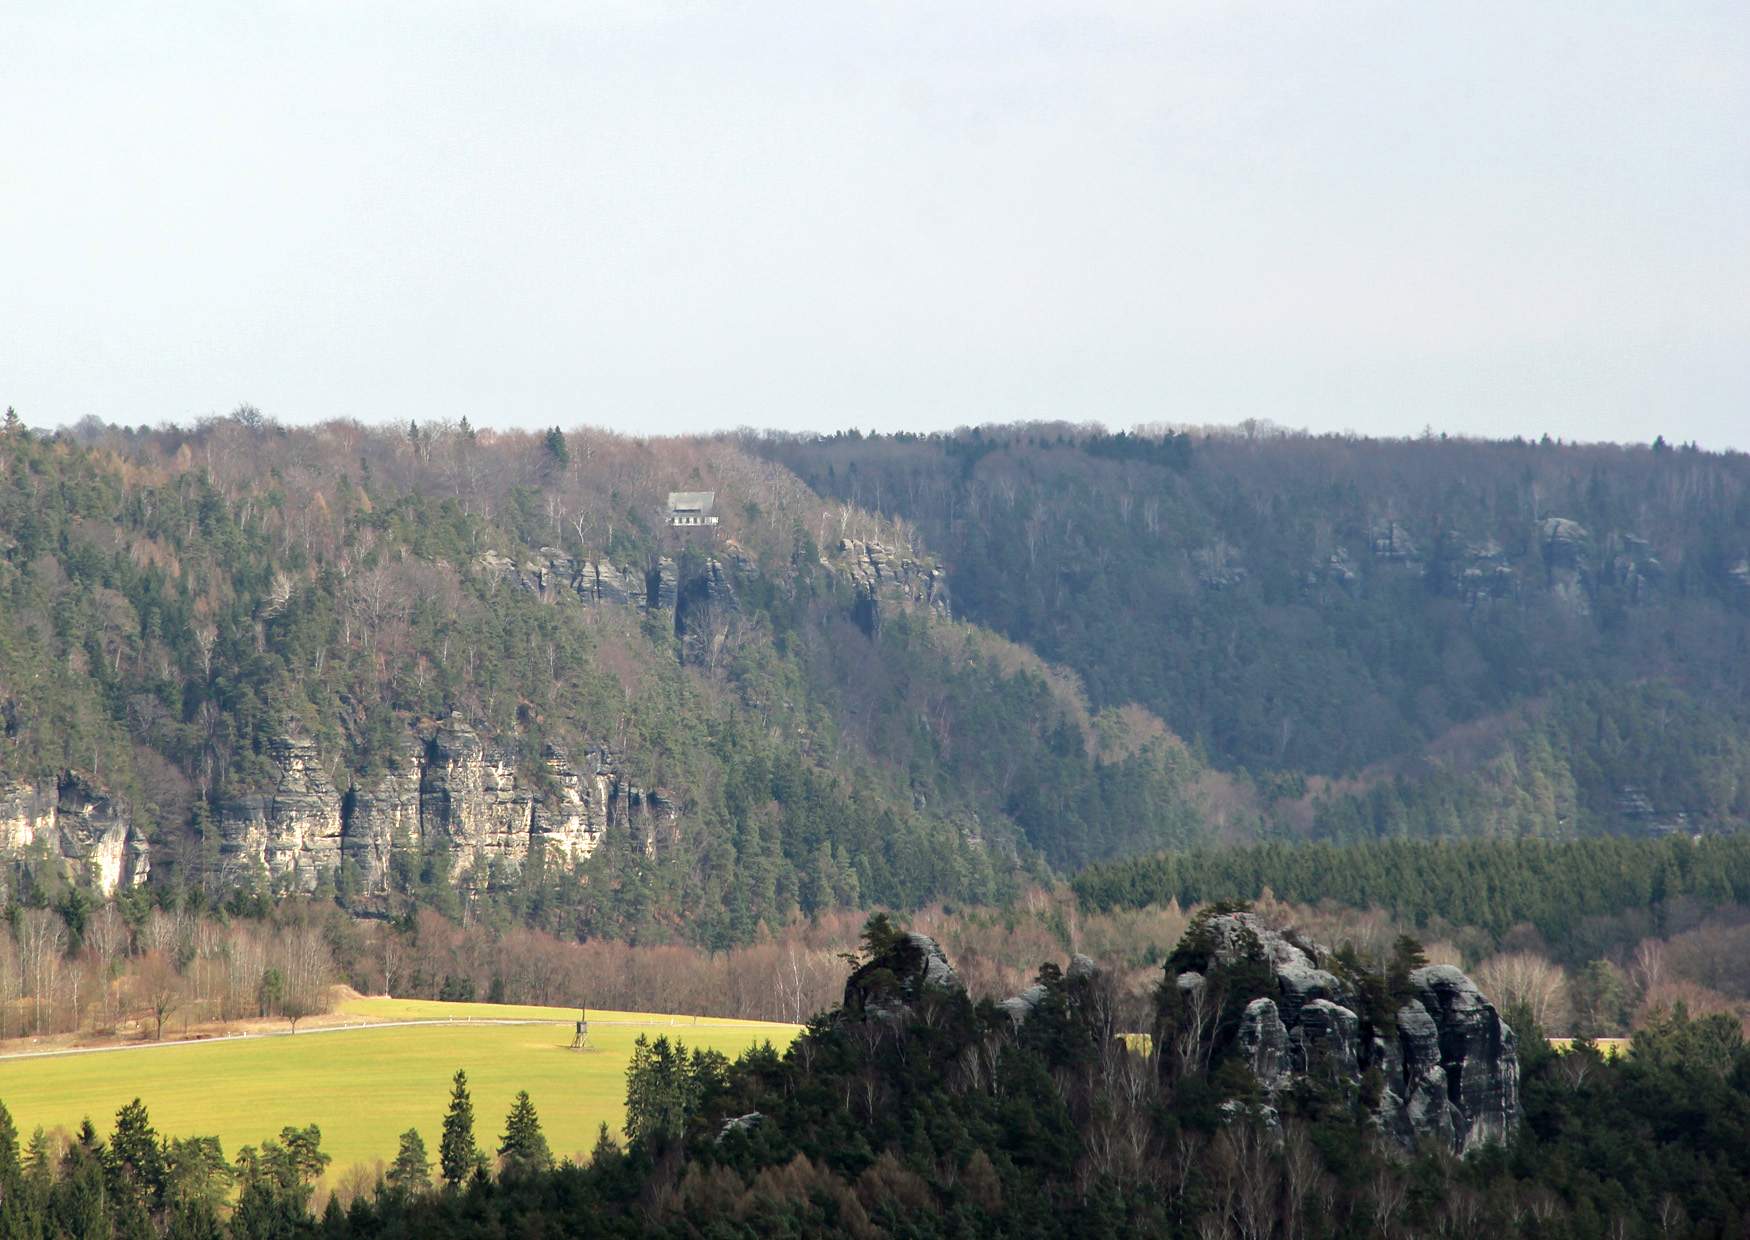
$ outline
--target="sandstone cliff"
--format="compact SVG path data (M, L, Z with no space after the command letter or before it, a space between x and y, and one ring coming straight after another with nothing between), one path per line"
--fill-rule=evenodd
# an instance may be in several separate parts
M309 893L338 878L343 861L351 862L364 894L382 895L391 890L398 855L414 873L428 850L443 855L453 880L474 888L516 874L539 848L549 864L568 865L585 860L616 830L632 850L654 856L678 839L680 810L672 793L639 785L624 772L617 754L599 745L574 755L548 744L533 762L488 739L457 714L422 735L409 734L368 771L343 775L343 793L314 741L291 728L269 744L271 775L260 785L226 795L214 803L220 880L235 885L263 875L277 888ZM71 880L89 882L106 895L147 880L151 862L150 846L128 806L78 776L67 774L55 781L0 781L0 891L7 889L7 869L28 862L54 865Z
M822 556L821 564L851 585L856 598L854 620L870 636L880 631L884 615L891 610L929 609L945 617L950 614L946 571L932 560L919 559L900 551L893 551L877 542L842 538L834 556Z
M0 866L34 859L58 867L69 879L88 880L107 896L122 888L145 882L150 869L150 846L127 806L97 789L81 777L68 773L53 781L0 781Z
M280 774L271 788L226 799L218 805L221 870L227 881L246 877L258 863L273 877L284 880L294 889L314 892L323 874L337 871L341 855L341 799L320 761L314 741L294 734L275 738L270 747L270 759Z
M1303 1081L1352 1092L1370 1107L1378 1127L1406 1149L1431 1138L1461 1153L1504 1139L1519 1120L1517 1040L1512 1030L1464 973L1448 966L1423 967L1409 974L1409 995L1391 1011L1368 1012L1356 987L1331 970L1326 949L1269 928L1247 912L1209 917L1190 931L1175 958L1180 968L1170 963L1162 1036L1167 1047L1183 1046L1188 1035L1204 1037L1214 1058L1231 1049L1248 1064L1266 1098L1273 1100ZM1220 1014L1244 1003L1230 1046L1225 1046ZM1379 1086L1378 1097L1370 1097L1369 1078ZM1171 1069L1176 1055L1171 1051L1162 1061Z
M223 801L219 814L222 870L230 882L261 871L277 884L308 892L337 875L342 858L353 861L365 893L381 894L391 889L395 856L436 852L448 862L452 879L476 888L487 884L495 873L510 877L540 848L550 863L569 864L589 858L609 831L623 830L630 846L652 856L675 837L680 813L667 793L638 786L622 773L616 756L604 748L592 748L575 759L551 744L539 756L541 778L508 747L486 739L460 715L453 714L422 740L411 735L377 768L354 777L344 798L331 785L309 741L285 739L270 750L278 776L269 788Z

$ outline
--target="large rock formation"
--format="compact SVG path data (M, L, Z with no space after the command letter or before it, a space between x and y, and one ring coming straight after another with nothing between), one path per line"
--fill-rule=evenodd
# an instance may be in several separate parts
M261 870L299 891L315 891L324 873L332 874L340 868L340 796L324 769L313 740L289 731L268 743L268 758L277 772L268 788L227 797L218 806L220 868L228 880L237 881Z
M591 605L600 604L644 608L648 603L648 574L642 569L627 565L571 556L556 548L542 547L537 556L519 562L496 552L483 553L475 563L479 569L516 587L552 601L571 600Z
M453 881L477 888L514 877L539 848L548 864L570 865L588 859L611 833L619 832L629 849L655 857L679 838L680 807L666 790L641 786L623 770L617 754L599 745L574 754L546 744L537 762L483 736L461 715L454 714L422 736L411 733L338 790L315 741L291 725L268 744L269 776L219 797L214 807L221 881L240 885L260 876L277 888L309 893L339 879L342 862L349 862L362 894L380 896L392 889L398 855L417 873L428 851L443 856ZM0 780L0 868L0 898L12 868L25 863L52 864L73 880L89 881L106 895L146 880L150 867L150 847L125 804L76 775L66 774L56 781Z
M136 829L129 808L75 774L65 773L54 781L19 781L0 779L0 862L20 863L36 861L56 867L70 879L89 879L106 897L120 889L145 882L150 870L150 847L143 833Z
M1422 567L1422 558L1419 548L1404 525L1395 519L1389 518L1373 522L1369 534L1369 547L1376 560L1420 571Z
M655 610L674 611L678 600L679 574L675 562L667 557L660 557L647 575L647 602L649 607Z
M1539 523L1539 533L1546 569L1546 582L1549 590L1565 607L1576 614L1585 614L1590 610L1591 536L1586 527L1570 519L1550 516Z
M887 1017L899 1015L931 994L949 996L965 994L965 987L940 947L932 938L918 933L907 933L901 935L853 972L846 983L843 1008L848 1015Z
M391 889L396 855L412 859L428 852L443 857L453 881L476 889L516 875L538 848L549 863L569 865L591 857L609 832L622 831L630 848L654 856L677 837L680 811L667 792L638 786L622 770L616 755L600 746L572 756L551 743L542 749L538 768L511 748L487 739L460 714L452 714L422 740L409 733L399 746L354 778L344 797L337 794L309 740L287 736L270 747L276 773L267 786L228 797L219 805L221 871L227 881L240 882L260 871L275 885L308 892L336 876L343 859L351 862L365 894L380 895Z
M1245 1004L1231 1048L1248 1065L1265 1095L1272 1098L1303 1080L1367 1095L1366 1078L1376 1069L1382 1089L1373 1110L1376 1124L1406 1149L1431 1138L1461 1153L1504 1138L1519 1119L1516 1035L1461 971L1445 965L1420 968L1409 974L1410 995L1394 1012L1366 1014L1356 990L1326 966L1326 949L1269 928L1249 913L1214 916L1193 929L1185 942L1202 969L1184 969L1171 979L1178 994L1176 1037L1199 1009L1208 1016L1233 997L1226 990L1242 977L1265 990Z
M342 855L356 866L366 892L380 894L390 890L393 857L398 853L418 853L423 847L422 788L426 749L409 733L379 767L356 777L343 803Z
M947 572L935 561L888 548L881 543L847 538L839 542L836 556L821 560L827 568L847 579L856 590L871 627L877 625L882 607L925 608L946 615L950 612Z
M434 734L428 746L421 791L422 839L428 847L444 849L462 865L471 860L509 859L520 862L526 854L532 825L533 796L519 788L513 757L500 748L483 743L478 733L455 713Z
M485 882L492 868L508 874L520 870L536 846L543 848L548 861L567 865L590 857L610 831L623 831L632 847L652 856L673 840L679 817L678 808L665 793L640 787L623 774L616 755L602 747L591 748L575 758L553 745L544 746L540 759L545 787L538 790L511 750L485 741L461 716L452 714L430 739L421 764L417 828L408 833L421 847L446 851L456 877L471 873L474 886Z
M1035 982L1015 995L1001 1001L997 1005L1017 1028L1021 1027L1031 1018L1048 996L1048 988L1044 983ZM1067 969L1063 973L1064 980L1074 982L1094 979L1099 973L1099 968L1091 958L1083 954L1076 953L1071 956Z

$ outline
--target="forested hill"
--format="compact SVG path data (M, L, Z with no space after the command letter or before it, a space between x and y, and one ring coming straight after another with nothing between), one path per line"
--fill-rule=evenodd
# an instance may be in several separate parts
M132 430L92 422L50 435L10 419L0 434L0 856L0 899L59 900L66 881L113 889L144 881L217 900L234 891L304 890L393 914L414 900L454 912L464 903L567 933L728 944L821 908L999 900L1033 874L1188 841L1201 828L1190 791L1199 763L1143 710L1089 712L1074 681L1022 649L948 615L946 578L902 528L816 496L790 473L723 442L636 441L594 432L491 433L457 422L288 429L247 408L195 426ZM677 531L666 526L668 491L715 490L720 526Z
M1334 837L1479 832L1508 834L1729 827L1750 818L1750 457L1684 448L1420 439L1376 440L1251 432L1119 434L1062 426L1017 426L930 436L765 437L743 441L820 491L913 525L950 566L956 611L1080 673L1096 706L1138 700L1235 778L1233 805L1279 827Z
M312 891L370 911L463 907L568 933L727 945L820 909L999 901L1031 878L1161 849L1263 836L1529 835L1729 829L1750 818L1750 458L1680 449L1202 434L1120 435L1051 426L937 436L637 440L586 430L499 434L456 422L287 428L247 407L188 427L0 428L0 873L8 898L52 899L61 883L154 884L219 899L234 891ZM714 491L718 526L668 527L669 491Z

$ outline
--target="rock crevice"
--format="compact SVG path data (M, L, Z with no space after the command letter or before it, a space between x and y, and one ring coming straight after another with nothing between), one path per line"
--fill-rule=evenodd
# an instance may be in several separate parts
M569 865L589 858L611 831L623 831L631 848L653 857L676 837L680 812L668 793L639 786L624 773L614 752L598 745L574 757L552 744L544 745L537 763L521 761L513 749L486 738L458 714L451 714L422 742L411 734L373 770L358 774L343 797L327 779L310 742L288 739L269 750L278 775L269 789L224 800L218 811L223 876L234 882L263 871L271 881L309 892L337 874L342 858L353 862L365 894L380 895L391 889L396 856L438 855L448 862L451 880L475 888L520 871L538 848L548 864Z
M1270 928L1248 913L1227 913L1210 918L1198 930L1204 971L1184 970L1171 980L1180 994L1179 1021L1190 1011L1212 1012L1223 998L1217 978L1249 977L1266 991L1247 1001L1232 1037L1232 1050L1250 1069L1261 1091L1271 1099L1303 1082L1368 1094L1367 1079L1375 1070L1383 1087L1372 1107L1375 1124L1405 1149L1431 1138L1461 1154L1507 1137L1519 1118L1517 1041L1514 1033L1469 978L1451 966L1426 966L1408 974L1409 996L1388 1019L1369 1019L1357 990L1324 965L1327 950Z

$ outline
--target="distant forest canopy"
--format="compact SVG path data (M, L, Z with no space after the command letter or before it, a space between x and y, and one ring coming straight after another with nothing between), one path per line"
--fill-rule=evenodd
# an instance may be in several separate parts
M747 447L791 468L813 489L912 525L950 567L957 612L1080 674L1095 708L1135 700L1258 797L1245 811L1299 832L1332 835L1503 833L1735 826L1750 818L1750 455L1647 446L1313 436L1255 427L1225 432L1108 433L1069 425L1019 425L928 435L747 436Z
M486 431L458 421L290 428L247 406L191 426L128 429L91 420L55 434L0 427L0 838L7 898L55 905L91 861L114 883L144 872L122 840L149 843L151 883L217 905L231 892L304 891L382 916L422 906L578 937L725 948L830 910L1003 903L1030 883L1161 850L1271 840L1688 834L1733 829L1750 820L1750 458L1678 448L1348 439L1239 432L1107 432L1055 425L918 435L637 440L592 430ZM713 491L720 527L676 531L665 524L668 491ZM596 794L607 808L587 823L577 806Z
M10 895L53 903L62 869L77 877L105 823L150 842L152 880L222 899L224 886L287 887L306 860L322 871L317 893L379 908L374 879L389 881L388 912L413 901L456 914L465 905L570 935L727 946L822 909L1001 899L1036 874L1191 840L1203 829L1192 789L1204 766L1143 711L1089 712L1076 684L1026 650L909 597L894 577L862 583L836 541L849 536L923 558L905 527L819 499L787 471L719 441L638 441L593 431L492 432L445 420L371 429L347 421L294 430L248 407L194 426L131 430L89 421L66 433L0 430L0 845L24 871ZM597 775L619 797L588 859L576 865L530 844L530 814L564 816L573 772L586 800ZM409 814L432 807L497 848L506 823L522 823L522 865L407 836ZM443 784L422 787L409 758L453 717L477 732L485 751L431 757ZM722 525L706 533L665 528L666 492L714 489ZM397 823L369 848L333 835L377 808ZM659 828L626 821L631 796L673 817Z
M1082 871L1071 884L1081 905L1089 911L1254 899L1266 894L1294 903L1326 902L1355 909L1380 908L1420 928L1474 927L1498 940L1516 927L1531 927L1569 963L1580 963L1629 946L1640 936L1674 929L1666 920L1687 920L1701 910L1750 905L1750 833L1691 840L1685 837L1654 839L1384 841L1346 846L1269 844L1221 849L1200 849L1097 865Z

